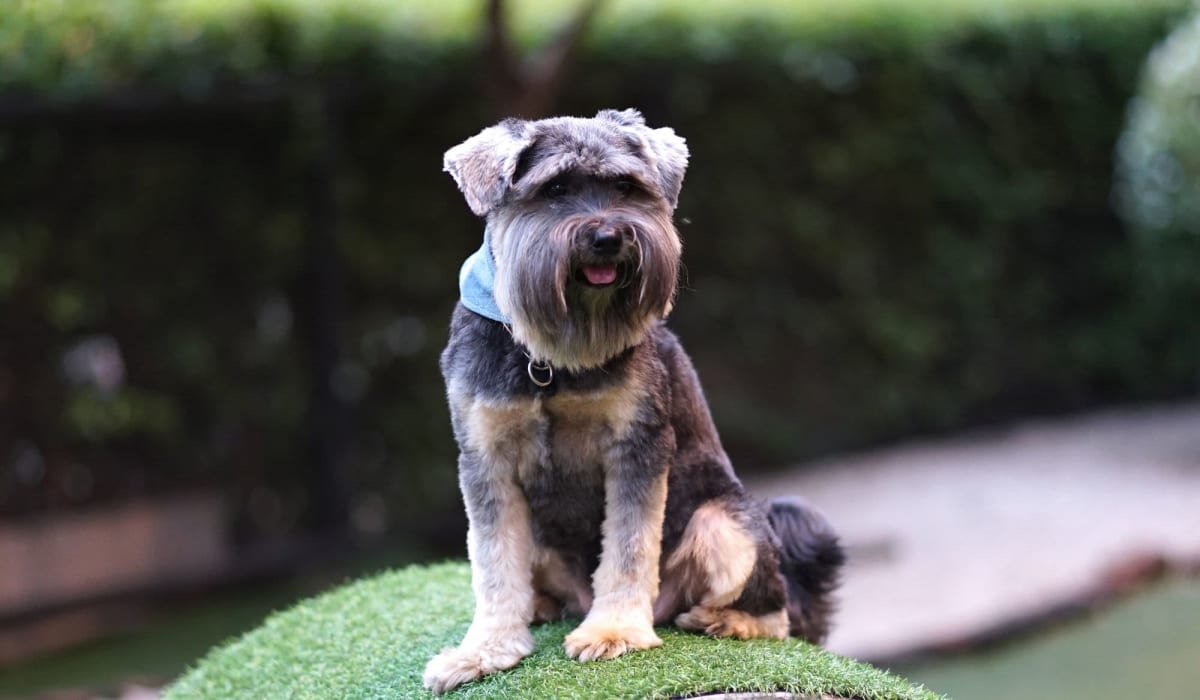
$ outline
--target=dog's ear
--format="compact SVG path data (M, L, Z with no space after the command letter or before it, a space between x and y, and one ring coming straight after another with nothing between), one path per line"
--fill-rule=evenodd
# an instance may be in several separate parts
M647 129L645 138L654 158L654 165L658 172L663 195L669 202L673 210L676 207L689 157L689 153L685 139L677 135L672 128L664 127L656 129Z
M628 108L623 110L607 109L597 113L596 118L613 122L619 125L629 127L645 126L645 121L643 115L636 109Z
M673 208L676 206L687 165L689 154L685 140L679 136L670 128L651 129L646 126L644 117L637 109L629 108L622 110L606 109L597 113L596 119L607 121L631 131L642 139L645 146L646 159L659 175L659 184L664 196Z
M444 170L453 177L471 209L477 216L486 217L500 202L512 184L512 179L522 152L532 144L532 136L528 121L508 119L479 133L447 151L444 157Z

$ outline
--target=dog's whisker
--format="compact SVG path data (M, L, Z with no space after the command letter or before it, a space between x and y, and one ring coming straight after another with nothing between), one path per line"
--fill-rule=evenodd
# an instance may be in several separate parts
M629 270L628 267L623 265L620 269L621 275L620 281L617 285L618 289L626 289L631 285L636 275L633 271Z

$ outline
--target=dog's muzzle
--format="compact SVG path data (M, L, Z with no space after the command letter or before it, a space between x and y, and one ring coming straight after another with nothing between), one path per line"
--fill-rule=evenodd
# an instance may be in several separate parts
M619 266L627 255L628 243L632 235L632 229L626 224L618 222L605 222L585 230L581 233L587 248L585 258L579 270L583 280L589 285L601 287L615 283L619 277Z

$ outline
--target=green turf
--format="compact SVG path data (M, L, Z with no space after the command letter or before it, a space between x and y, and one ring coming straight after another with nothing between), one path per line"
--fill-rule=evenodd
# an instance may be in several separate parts
M421 688L421 674L427 660L437 651L458 641L469 623L472 608L468 569L461 562L403 569L354 583L269 617L261 627L213 651L167 690L165 700L211 699L402 698L431 696ZM447 698L666 698L722 690L783 690L876 700L931 699L939 697L900 678L798 641L753 641L717 640L668 629L659 630L664 646L612 660L582 664L566 658L560 643L572 625L563 623L535 628L536 652L516 668L462 687Z

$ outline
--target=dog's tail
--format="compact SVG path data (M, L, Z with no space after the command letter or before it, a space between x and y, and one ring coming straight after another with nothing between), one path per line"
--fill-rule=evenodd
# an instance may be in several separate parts
M787 587L787 610L791 635L819 644L827 636L834 607L833 592L839 581L839 571L845 560L845 555L830 525L819 513L793 499L777 499L770 504L768 516L771 526L781 541L781 570Z

